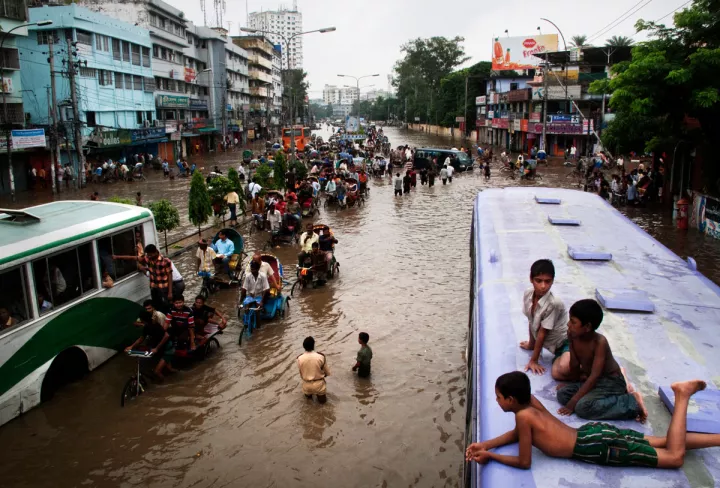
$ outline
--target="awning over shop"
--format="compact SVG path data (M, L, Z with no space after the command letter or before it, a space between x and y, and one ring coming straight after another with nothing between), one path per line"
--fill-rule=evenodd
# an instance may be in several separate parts
M209 133L218 132L218 129L216 128L201 128L197 130L201 133Z
M193 133L184 132L180 135L183 137L186 138L197 137L201 135L197 133Z
M138 146L163 142L167 142L167 137L163 137L163 138L150 139L146 140L142 140L136 141L131 144L133 146Z

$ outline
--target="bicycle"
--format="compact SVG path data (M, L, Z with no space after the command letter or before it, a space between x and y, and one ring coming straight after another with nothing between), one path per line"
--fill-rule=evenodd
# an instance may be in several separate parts
M143 393L144 393L147 388L148 383L146 378L141 372L140 365L142 360L154 357L151 351L130 350L126 352L127 355L137 359L137 368L135 373L126 383L123 388L121 398L121 407L124 407L127 402L131 401Z
M259 300L251 297L247 297L238 311L238 319L242 320L243 328L239 337L239 345L242 345L242 339L245 334L249 337L252 335L253 330L257 329L257 313L261 310L261 306L253 307L248 306L254 303L259 304ZM242 311L242 318L240 315Z

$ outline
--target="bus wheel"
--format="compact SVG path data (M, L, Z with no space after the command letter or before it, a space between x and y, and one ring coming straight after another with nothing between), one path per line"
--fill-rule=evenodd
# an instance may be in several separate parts
M41 402L51 399L60 388L65 385L80 379L87 374L89 370L87 357L84 351L77 347L72 347L59 354L53 361L43 380L41 392Z

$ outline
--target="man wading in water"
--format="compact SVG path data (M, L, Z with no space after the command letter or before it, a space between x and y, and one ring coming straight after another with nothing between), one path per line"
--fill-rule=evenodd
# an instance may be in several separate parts
M302 390L307 399L312 399L313 395L316 395L319 403L323 404L327 401L326 392L326 384L325 377L330 375L330 373L325 355L314 351L315 342L314 338L310 336L304 340L303 345L305 352L297 358L302 384Z

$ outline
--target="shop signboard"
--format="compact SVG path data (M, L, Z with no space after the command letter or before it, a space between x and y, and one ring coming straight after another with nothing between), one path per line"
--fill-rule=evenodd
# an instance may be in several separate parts
M567 99L581 99L581 86L578 85L564 87L560 86L536 87L532 89L532 100L542 100L547 89L547 100L566 100L566 89L567 91Z
M577 114L558 114L552 115L552 114L548 116L548 122L554 123L559 122L570 122L574 124L580 124L580 116Z
M4 77L2 81L2 91L5 93L13 93L14 89L13 88L12 78Z
M531 112L529 116L529 121L532 122L541 122L542 118L542 113L540 112Z
M181 134L179 131L175 131L170 134L170 140L173 141L180 141L181 139Z
M520 131L524 132L528 132L528 127L529 123L527 119L524 119L520 121Z
M491 110L490 109L487 113L487 118L489 119L493 119L495 116L495 112Z
M504 129L508 129L510 121L507 119L493 119L493 124L491 125L495 128Z
M521 129L521 121L520 119L516 119L512 121L513 129L514 131L519 132Z
M255 139L255 130L253 129L249 129L248 132L248 139L253 140Z
M558 34L547 34L545 35L523 36L519 37L495 38L492 49L492 70L521 70L532 69L538 66L542 63L542 59L535 55L546 52L553 52L558 50Z
M23 130L11 130L11 144L14 149L22 149L38 147L46 147L45 129L27 129Z
M154 128L136 129L131 131L130 134L132 143L135 143L155 139L162 138L166 136L166 131L164 127Z
M486 103L487 97L485 96L479 96L477 97L476 98L476 105L485 105Z
M170 134L176 132L178 129L178 125L177 121L166 121L165 124L165 128L166 134Z
M158 95L156 101L156 106L164 108L190 108L190 98L181 96L169 95Z
M420 117L415 116L417 117L414 118L415 122L420 122Z
M560 122L556 123L550 123L546 124L546 133L551 134L581 134L585 133L582 124L574 124L567 122ZM538 134L542 134L543 124L541 123L532 123L531 131Z
M184 81L188 83L192 83L196 80L197 74L195 70L191 68L185 67L184 70Z
M207 110L208 108L208 100L196 99L191 98L189 102L189 108L195 110Z
M456 122L460 123L465 122L465 117L461 116L457 116L455 120Z

